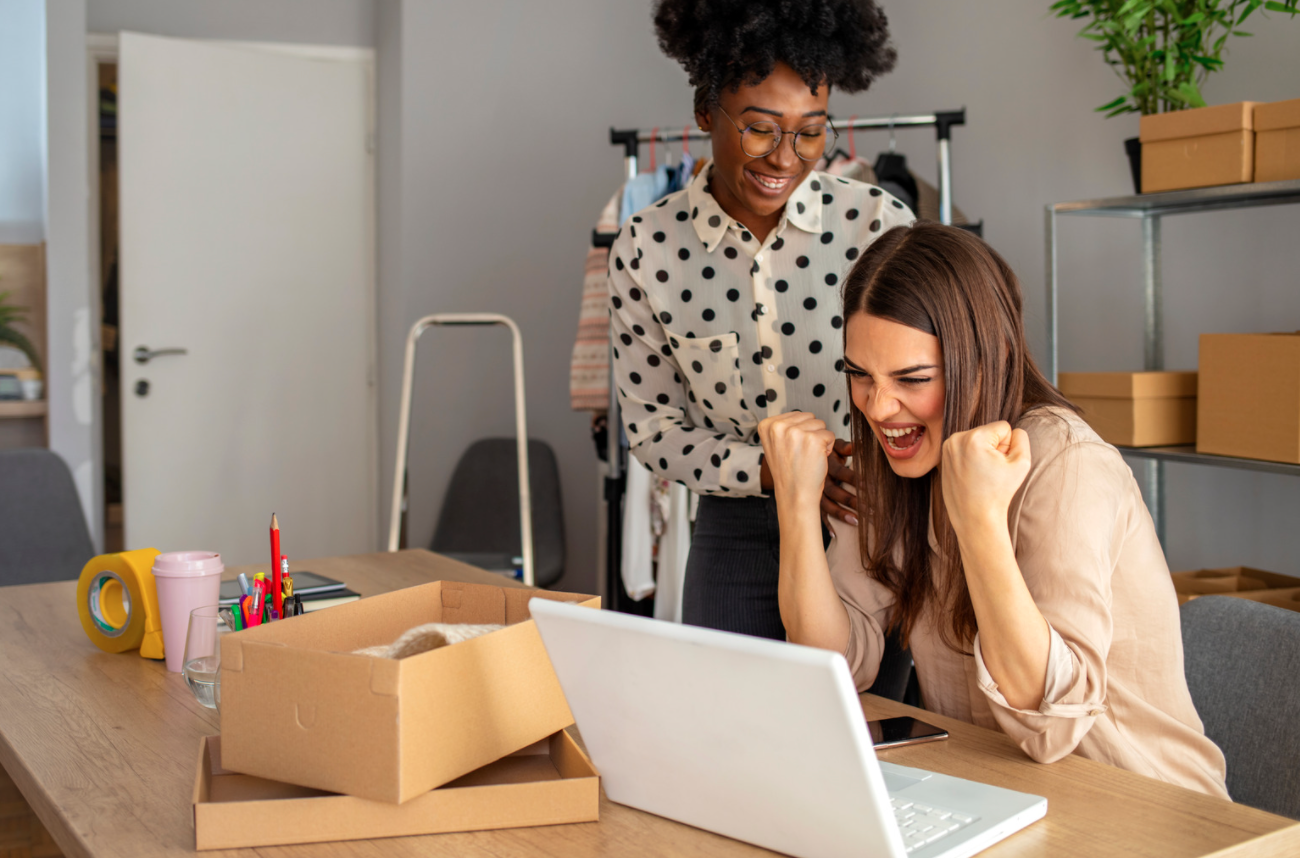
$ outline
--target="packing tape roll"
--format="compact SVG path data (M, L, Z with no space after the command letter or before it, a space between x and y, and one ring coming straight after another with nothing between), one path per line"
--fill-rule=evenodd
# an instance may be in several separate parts
M97 556L87 563L81 573L77 590L77 608L83 628L92 643L104 651L116 653L139 648L141 657L163 659L163 641L154 576L151 571L154 559L161 552L152 548Z

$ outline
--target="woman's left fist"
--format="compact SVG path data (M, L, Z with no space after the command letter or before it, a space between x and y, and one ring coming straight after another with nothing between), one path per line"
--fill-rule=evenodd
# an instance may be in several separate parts
M1027 476L1032 463L1028 434L1022 429L1014 429L1004 420L952 435L943 443L941 474L943 498L950 521L959 535L970 527L995 524L1005 528L1010 503Z

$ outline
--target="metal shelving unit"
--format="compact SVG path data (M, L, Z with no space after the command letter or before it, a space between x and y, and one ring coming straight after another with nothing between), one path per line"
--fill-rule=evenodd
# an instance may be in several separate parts
M1051 204L1045 206L1046 264L1046 313L1048 318L1046 368L1049 379L1056 384L1058 368L1058 216L1118 217L1139 219L1142 223L1144 287L1144 370L1163 370L1164 364L1163 300L1161 270L1161 225L1164 216L1300 203L1300 179L1280 182L1244 184L1180 191ZM1120 448L1127 455L1145 459L1144 482L1152 517L1162 545L1165 540L1164 463L1171 462L1205 465L1300 476L1300 466L1253 460L1198 454L1193 447L1133 448Z

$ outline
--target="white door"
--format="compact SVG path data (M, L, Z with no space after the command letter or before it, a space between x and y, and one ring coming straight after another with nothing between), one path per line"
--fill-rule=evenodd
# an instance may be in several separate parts
M374 385L374 168L371 150L372 66L365 58L322 58L275 51L266 46L212 43L123 33L120 40L119 113L123 482L126 548L218 550L228 563L268 562L270 514L278 513L285 555L301 558L376 550L376 397ZM140 363L133 356L140 350L185 349Z

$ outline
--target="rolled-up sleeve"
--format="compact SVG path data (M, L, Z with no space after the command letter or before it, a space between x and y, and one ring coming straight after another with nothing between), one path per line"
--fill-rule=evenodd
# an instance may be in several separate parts
M1009 705L985 667L978 634L974 642L977 682L1001 728L1031 757L1040 762L1054 762L1071 753L1107 708L1107 660L1113 636L1111 589L1117 529L1123 527L1115 501L1120 483L1132 478L1116 450L1101 443L1082 443L1070 446L1039 470L1025 489L1013 532L1018 563L1034 602L1050 626L1051 641L1043 699L1037 710L1018 709Z
M687 407L691 393L641 276L640 250L630 228L625 227L611 248L609 274L610 311L613 348L613 374L631 453L652 471L700 493L739 496L759 495L762 447L694 424Z
M877 676L885 644L885 633L894 601L892 596L881 584L869 577L862 564L858 528L832 517L829 521L833 539L827 549L827 558L834 586L845 608L849 621L849 637L844 653L858 691L863 692L873 684Z

